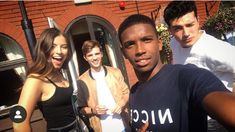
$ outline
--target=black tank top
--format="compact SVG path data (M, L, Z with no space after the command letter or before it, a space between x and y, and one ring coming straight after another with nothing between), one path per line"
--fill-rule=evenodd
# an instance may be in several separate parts
M71 101L73 90L73 89L71 85L67 88L63 88L58 86L52 81L48 78L47 79L56 87L54 95L49 99L45 101L40 101L38 104L39 108L41 111L44 117L47 122L47 128L55 128L65 126L69 124L75 120L76 118L73 110L72 99Z

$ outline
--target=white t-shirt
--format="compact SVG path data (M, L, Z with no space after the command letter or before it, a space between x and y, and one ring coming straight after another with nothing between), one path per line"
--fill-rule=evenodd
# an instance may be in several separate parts
M197 66L208 70L215 74L224 84L230 91L232 91L234 74L235 72L235 47L228 43L218 39L210 35L206 34L206 32L202 30L201 29L202 34L198 41L191 47L189 48L182 48L179 42L174 38L171 39L171 46L173 54L173 64L187 64L189 63L194 64Z
M103 105L105 106L109 109L106 114L102 115L101 116L101 120L102 132L121 132L125 130L125 128L122 119L120 115L116 113L114 115L111 111L111 109L113 109L116 105L116 103L106 82L105 79L105 73L103 67L100 72L92 72L92 75L93 77L96 81L96 85L98 100L99 105Z

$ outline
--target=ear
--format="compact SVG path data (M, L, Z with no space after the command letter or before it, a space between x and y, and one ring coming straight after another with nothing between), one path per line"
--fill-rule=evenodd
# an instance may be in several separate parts
M201 28L203 25L200 26L200 17L198 15L197 20L199 25L199 29L197 30L201 30Z
M200 16L197 16L196 18L198 22L199 24L200 22Z
M101 57L103 57L103 51L101 51Z
M170 26L169 25L168 29L167 29L170 34L173 34Z
M83 58L87 61L86 57L84 55Z
M125 58L126 60L127 58L123 47L121 46L120 48Z
M163 47L163 42L160 38L158 41L159 51L162 51Z

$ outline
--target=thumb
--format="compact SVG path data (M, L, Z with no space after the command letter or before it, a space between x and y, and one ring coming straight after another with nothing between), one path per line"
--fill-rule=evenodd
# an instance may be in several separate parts
M149 124L147 121L146 123L142 125L138 132L146 132L147 128L148 128Z

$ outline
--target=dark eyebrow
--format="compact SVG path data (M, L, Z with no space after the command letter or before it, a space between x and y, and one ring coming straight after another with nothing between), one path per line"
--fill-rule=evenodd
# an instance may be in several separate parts
M194 20L190 21L191 22L184 24L186 25L190 25L195 24L195 20ZM183 26L180 25L175 25L170 27L174 28L179 28Z
M134 43L134 41L130 40L125 42L124 42L122 46L123 47L125 48L130 45Z
M141 40L146 39L153 38L155 36L151 35L147 35L149 36L143 36L141 39Z
M183 26L179 25L173 25L175 26L171 26L171 28L181 28Z
M130 44L128 43L133 43L133 41L131 40L124 42L123 45Z

